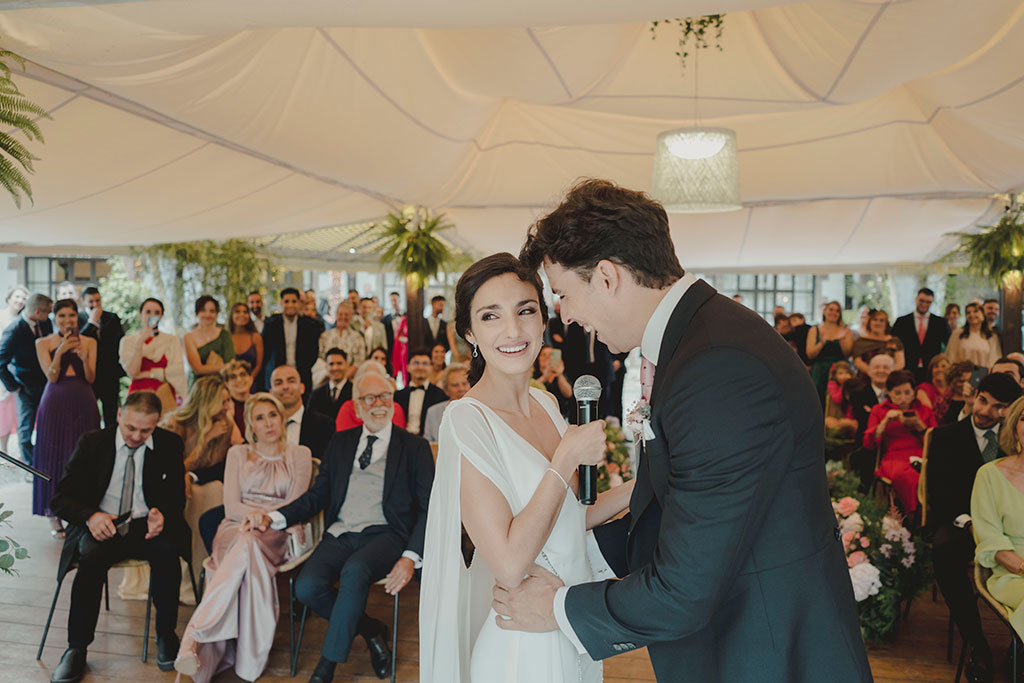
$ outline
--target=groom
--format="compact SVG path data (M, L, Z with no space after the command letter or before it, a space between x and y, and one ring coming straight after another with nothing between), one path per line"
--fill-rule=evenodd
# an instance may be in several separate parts
M532 227L520 257L529 268L543 266L554 292L560 296L562 321L594 329L614 354L642 348L642 393L650 406L650 428L642 451L628 522L603 529L605 556L626 555L629 573L626 578L566 587L539 567L515 590L493 590L502 628L529 631L561 630L582 653L599 660L646 645L659 681L858 682L871 680L844 554L829 498L823 465L823 415L807 371L787 343L756 314L681 269L663 207L643 194L600 180L585 180L572 189L559 207Z

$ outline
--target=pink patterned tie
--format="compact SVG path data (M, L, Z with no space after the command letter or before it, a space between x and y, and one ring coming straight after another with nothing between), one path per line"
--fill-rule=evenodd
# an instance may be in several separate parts
M641 355L641 369L640 373L641 389L641 394L644 401L650 401L654 381L656 366Z

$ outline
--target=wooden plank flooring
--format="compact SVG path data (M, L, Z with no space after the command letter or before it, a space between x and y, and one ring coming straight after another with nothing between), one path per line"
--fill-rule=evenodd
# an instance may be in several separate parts
M46 682L66 645L66 623L71 580L65 582L41 662L34 659L55 584L54 578L60 543L50 537L46 519L31 516L31 490L18 475L0 471L0 501L16 512L12 520L16 528L4 530L30 549L31 559L19 564L19 577L0 576L0 682ZM945 661L947 611L941 600L933 604L930 593L917 600L894 642L869 649L872 670L878 683L915 682L948 682L954 679L955 666ZM145 604L140 601L123 601L115 595L120 571L113 571L109 580L114 591L110 613L101 610L96 639L89 650L89 666L86 681L121 681L172 682L176 674L159 672L155 664L155 641L151 641L149 663L140 662ZM296 679L288 677L287 607L285 603L267 669L260 681L306 681L317 661L326 623L315 616L308 621ZM398 639L398 680L411 683L418 680L417 614L418 610L418 587L415 583L401 594ZM605 661L606 683L635 683L655 681L645 650L638 650ZM365 646L358 637L349 662L339 665L335 679L340 683L376 681ZM987 608L981 607L986 629L998 663L1002 660L1010 641L1008 633ZM393 602L378 586L372 590L367 611L390 625ZM178 635L182 633L193 608L180 607ZM216 682L241 681L231 671L214 678ZM282 600L287 601L287 583L280 583ZM1009 681L1004 671L999 670L996 681Z

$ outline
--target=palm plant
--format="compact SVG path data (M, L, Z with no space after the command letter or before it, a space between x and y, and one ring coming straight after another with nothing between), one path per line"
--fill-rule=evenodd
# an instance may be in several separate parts
M24 59L9 50L0 49L0 129L0 150L0 185L10 193L17 207L21 207L22 195L32 200L31 186L25 174L34 173L33 161L39 159L30 153L26 146L7 131L21 131L29 141L35 140L44 141L36 121L41 118L50 118L49 114L38 105L28 100L12 79L12 70L7 62L16 62L24 71Z
M425 323L422 313L424 308L423 291L425 284L453 261L452 251L436 234L455 225L444 222L444 214L430 215L429 209L406 209L401 214L389 213L382 224L383 251L380 257L381 264L392 267L406 279L408 333L411 347L416 346L424 337Z

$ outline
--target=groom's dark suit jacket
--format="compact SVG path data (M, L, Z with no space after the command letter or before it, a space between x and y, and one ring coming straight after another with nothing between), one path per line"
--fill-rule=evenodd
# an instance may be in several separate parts
M662 341L651 399L653 440L647 441L632 498L627 551L630 574L622 580L578 585L568 589L565 612L577 636L596 660L647 645L658 681L745 682L858 682L871 680L848 571L823 470L823 412L806 369L782 337L753 312L697 280L684 295L672 315Z

